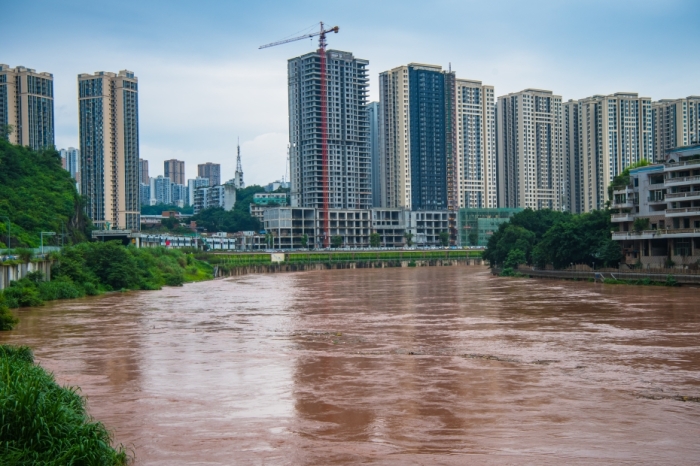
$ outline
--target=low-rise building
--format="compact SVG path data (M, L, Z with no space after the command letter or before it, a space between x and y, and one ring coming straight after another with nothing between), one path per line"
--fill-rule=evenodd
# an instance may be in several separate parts
M330 237L341 236L341 248L365 248L370 246L371 235L377 232L380 236L380 247L400 247L406 245L406 232L411 233L413 245L424 247L441 246L441 233L448 232L456 214L446 211L411 211L400 209L376 208L378 209L329 209L329 218ZM324 213L323 209L292 207L274 207L263 210L263 222L266 232L274 236L274 247L281 249L293 249L305 247L314 248L324 248L324 238L323 233ZM306 234L306 247L302 239Z
M508 223L513 215L524 210L521 208L488 208L484 209L474 208L464 208L459 210L457 215L458 241L458 246L486 246L490 237L497 231L501 224Z
M685 265L696 264L700 259L700 144L692 146L677 148L668 152L663 163L630 170L629 184L613 190L611 204L612 213L611 220L619 229L612 233L612 239L621 243L626 263L631 264L640 263L644 266Z
M263 219L263 210L269 207L288 206L288 197L287 193L265 193L256 193L253 198L253 202L250 204L249 209L251 216L258 218L262 223Z

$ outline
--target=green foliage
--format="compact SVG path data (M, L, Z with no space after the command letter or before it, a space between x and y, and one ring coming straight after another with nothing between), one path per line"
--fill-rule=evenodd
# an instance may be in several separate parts
M307 234L303 234L301 238L301 244L303 248L307 248L308 246L308 240L309 238Z
M89 229L88 223L83 213L82 202L75 187L75 182L67 171L62 169L59 153L52 149L37 151L24 147L12 145L6 140L0 137L0 217L7 217L11 220L12 247L38 247L40 242L39 235L41 231L50 231L61 233L64 227L67 234L65 242L74 243L85 240ZM7 222L0 218L0 238L5 242L7 235ZM60 241L58 234L53 241Z
M508 255L504 263L504 268L510 268L517 269L520 264L524 264L526 261L526 256L524 252L520 249L515 248L509 251Z
M405 232L404 234L405 242L406 246L411 247L413 244L413 234L409 232Z
M541 265L551 264L556 268L563 268L573 263L581 263L612 266L617 265L623 256L619 244L611 239L610 213L606 210L577 215L546 210L535 211L528 209L513 216L509 223L501 225L490 239L483 257L493 264L504 264L509 258L510 254L517 250L525 254L525 263ZM522 256L518 252L508 264L514 266L512 260L521 260Z
M343 241L342 237L340 236L332 236L331 239L331 246L334 248L338 248L342 245Z
M31 351L28 347L14 347L2 345L0 349L0 464L25 465L33 464L50 465L123 465L127 463L127 456L123 448L112 449L110 434L102 424L94 421L87 415L84 399L77 393L77 389L60 387L51 375L34 363Z
M608 197L611 201L613 197L613 191L617 189L621 189L629 185L631 181L630 176L630 170L642 167L647 166L651 163L648 160L644 159L629 166L622 171L619 175L615 176L611 182L608 187Z
M669 274L667 277L665 284L667 286L672 287L679 286L679 285L674 276Z
M19 320L12 314L2 293L0 293L0 331L13 330L14 326Z
M449 246L449 242L450 238L449 232L445 231L439 233L440 244L444 247Z
M45 301L60 299L71 299L89 295L96 295L104 291L136 289L150 290L159 289L163 286L181 286L184 282L205 280L213 277L213 268L208 264L197 260L181 251L162 248L142 248L124 247L118 242L82 243L65 249L56 258L56 263L52 270L52 281L44 281L40 273L31 274L20 280L12 282L9 287L0 294L0 303L12 308L38 306Z
M468 235L468 240L471 246L477 246L478 244L478 232L476 231L470 231L470 233Z
M504 277L525 277L525 275L523 274L518 272L511 267L504 267L501 271L499 275L499 276Z
M370 246L373 247L379 247L381 243L381 237L379 233L373 232L370 236Z
M211 233L218 232L258 231L262 228L260 222L257 218L251 216L248 211L242 211L235 208L231 211L227 211L220 207L212 207L201 211L190 219L197 222L197 227L200 227ZM236 204L238 207L239 200Z
M649 228L649 218L636 218L633 223L633 230L639 232L645 230Z

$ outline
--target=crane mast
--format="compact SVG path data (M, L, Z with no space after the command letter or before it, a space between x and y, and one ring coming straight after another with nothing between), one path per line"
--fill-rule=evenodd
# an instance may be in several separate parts
M320 89L321 97L320 101L321 105L320 111L321 141L322 179L323 213L323 243L325 248L329 248L330 242L329 184L328 151L328 112L326 59L327 61L326 49L327 43L326 38L326 34L333 32L338 33L340 27L336 26L327 30L324 27L324 23L320 21L320 28L319 32L312 33L297 37L283 40L260 46L259 49L262 49L317 36L319 36L319 46L318 50L320 61Z

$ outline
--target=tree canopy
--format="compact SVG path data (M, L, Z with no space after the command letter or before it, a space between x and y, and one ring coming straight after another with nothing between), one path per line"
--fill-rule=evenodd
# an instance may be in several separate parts
M58 233L54 240L60 242L59 236L64 229L67 234L65 242L74 243L84 240L89 232L89 223L84 214L83 204L75 186L75 182L67 171L62 168L60 156L56 150L50 149L35 151L27 147L16 146L0 137L0 248L6 247L7 238L7 221L4 217L8 217L11 223L12 247L38 247L40 232L49 231Z
M520 263L534 264L543 267L550 264L557 268L564 268L572 263L576 264L580 263L613 266L618 264L621 259L621 248L611 237L610 213L606 209L578 215L547 210L537 210L527 209L511 217L510 223L502 224L490 239L483 257L493 264L503 264L511 267Z

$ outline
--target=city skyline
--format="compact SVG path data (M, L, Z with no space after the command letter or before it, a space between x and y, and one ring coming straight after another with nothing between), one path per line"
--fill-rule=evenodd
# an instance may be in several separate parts
M235 174L235 136L240 135L247 184L262 184L285 176L287 133L286 60L315 50L316 42L301 42L259 52L259 45L289 36L308 26L309 31L315 30L320 19L341 29L329 39L329 48L346 50L369 60L370 101L378 100L378 73L411 62L435 63L447 68L450 63L460 77L494 85L496 97L531 87L553 90L565 100L632 91L656 100L677 99L699 94L693 80L700 66L686 59L687 53L680 44L691 43L699 28L692 20L700 10L694 2L671 2L589 2L573 6L552 6L542 2L523 5L514 2L449 4L436 7L414 3L372 5L372 15L329 5L321 11L309 2L288 4L264 2L254 5L218 5L213 10L183 3L124 3L124 12L105 17L102 11L82 2L57 5L42 1L32 24L21 22L22 9L11 3L5 11L8 35L0 62L51 72L55 77L56 147L77 147L76 75L105 69L133 69L140 78L141 156L158 167L167 159L185 160L188 178L194 178L197 164L206 161L222 164L222 178L229 179ZM67 17L84 26L56 37L50 25ZM168 18L156 26L147 21L132 21L134 17L149 18L165 10ZM570 27L577 22L597 24L591 29ZM105 40L86 45L83 38L90 35ZM267 14L272 4L279 13L273 19ZM533 29L530 25L541 20L547 27ZM80 54L68 57L64 51L81 49ZM684 73L668 73L674 66L683 67ZM231 29L232 18L245 18ZM464 48L478 39L480 47ZM439 12L449 7L452 13L446 16ZM178 94L181 88L188 88L188 95ZM220 46L204 46L213 40ZM198 137L205 130L207 138Z

